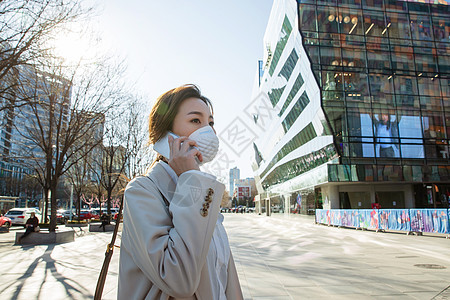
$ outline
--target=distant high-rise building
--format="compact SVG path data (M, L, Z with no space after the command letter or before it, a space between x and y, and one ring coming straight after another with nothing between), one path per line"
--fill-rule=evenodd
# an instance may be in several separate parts
M229 193L231 197L233 195L234 187L234 183L235 179L240 179L240 170L236 167L232 168L234 169L230 169L229 174Z

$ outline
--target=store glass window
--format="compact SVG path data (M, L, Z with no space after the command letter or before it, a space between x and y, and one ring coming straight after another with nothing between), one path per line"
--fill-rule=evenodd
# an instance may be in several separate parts
M383 50L377 50L367 49L368 68L371 69L387 70L391 69L389 52L387 52Z
M450 138L450 112L446 112L445 114L446 130L447 138Z
M340 209L370 209L371 207L370 193L368 192L339 192L340 204Z
M346 99L350 101L369 101L369 89L367 75L366 73L352 72L344 72L343 81L344 79L344 90L346 94Z
M414 61L414 57L413 52L411 47L405 47L395 46L392 52L391 51L392 64L392 68L398 70L404 70L413 71L415 70Z
M405 196L403 191L391 191L387 192L376 192L375 194L377 202L379 203L382 209L398 209L405 208Z
M422 120L423 134L424 138L429 139L441 139L445 138L445 130L443 114L440 112L422 111Z
M431 10L433 17L438 16L442 16L442 15L446 16L450 15L450 5L432 5L431 8Z
M399 147L398 143L399 143L398 137L399 137L398 123L399 121L394 111L385 109L386 110L376 110L372 116L372 120L374 133L375 143L375 151L376 157L383 157L387 158L400 157Z
M313 64L320 64L319 51L319 46L317 45L304 44L306 45L304 47L306 51L307 52L310 59L310 62Z
M328 92L332 93L334 91L342 91L343 89L342 76L342 71L323 71L322 74L322 84L323 94L327 95L327 91ZM333 99L333 95L329 95L326 99Z
M406 1L390 0L384 0L385 2L386 10L389 11L394 11L404 13L406 14L407 12L407 3Z
M299 9L300 7L300 12L299 27L301 31L317 31L316 13L316 6L312 5L302 4L300 4Z
M401 94L397 94L395 97L395 102L397 106L405 108L410 108L410 109L414 108L416 109L420 109L420 101L419 96L415 95Z
M401 145L401 156L404 158L424 158L425 154L424 155L423 139L421 123L420 111L416 110L399 110L397 114L398 118L398 123L399 133Z
M430 47L430 53L428 54L416 53L415 56L416 67L416 71L422 73L422 72L437 73L437 58L436 49L431 49Z
M337 3L338 7L343 7L360 8L361 6L362 0L337 0Z
M346 136L348 135L346 126L345 115L345 109L341 107L325 107L324 109L327 115L328 119L330 123L335 136Z
M392 39L410 39L411 37L410 28L407 14L401 13L387 12L386 15L386 19L389 37ZM399 1L395 1L393 2L398 2L402 3Z
M439 72L442 73L450 74L450 56L444 55L439 55L438 58ZM445 54L449 54L450 48L448 50Z
M317 18L318 30L325 33L329 34L338 33L338 28L339 16L335 7L329 6L318 6L317 9Z
M432 19L433 25L433 29L435 40L438 42L446 43L450 43L450 17L437 16L433 16L433 21Z
M443 110L442 105L442 99L439 97L433 97L421 96L420 99L420 108L424 110L435 111L441 111Z
M445 140L436 140L430 139L432 140L425 140L425 146L426 158L429 159L433 159L448 158L448 145Z
M382 12L370 11L364 11L364 24L363 28L364 32L367 37L372 37L387 38L387 28L384 14Z
M439 82L435 77L429 78L421 76L417 78L418 84L419 94L425 96L433 96L437 97L440 96L440 89Z
M352 108L354 109L348 108L348 130L349 136L364 137L373 137L372 124L372 120L371 113L370 109L359 108Z
M413 2L409 2L408 5L408 9L410 13L412 12L420 14L430 14L429 5L424 4L420 3Z
M375 99L383 98L391 101L392 97L388 95L394 93L393 82L393 76L391 75L380 74L371 73L369 76L370 89L372 97L373 97L374 101L379 101Z
M346 48L342 48L342 64L344 67L353 68L365 68L366 66L366 52L362 49Z
M428 41L429 43L422 44L428 46L432 46L431 42L433 39L432 29L430 16L428 15L422 15L410 14L410 25L411 33L413 40L420 41ZM415 44L420 45L422 43L416 43L415 41Z
M383 0L362 0L362 6L364 9L377 10L382 10L384 9L384 5Z
M417 95L418 93L416 78L411 76L394 76L395 92L397 94Z
M339 66L343 64L342 63L341 48L337 47L322 47L324 46L320 47L321 63L323 65L335 66Z
M442 97L447 98L445 101L450 102L450 79L440 79L441 93Z
M356 35L363 36L363 24L362 20L363 20L362 16L361 11L357 10L343 8L339 8L339 18L340 22L339 23L340 33L347 35Z

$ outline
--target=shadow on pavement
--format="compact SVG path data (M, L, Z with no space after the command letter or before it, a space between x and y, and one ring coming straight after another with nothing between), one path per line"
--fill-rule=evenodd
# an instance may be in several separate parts
M47 248L43 254L35 259L29 266L23 275L17 280L18 284L13 294L12 299L17 299L21 294L26 284L27 280L31 278L36 270L39 263L45 263L45 274L40 284L39 291L37 299L41 298L41 292L43 291L43 287L46 282L51 282L48 277L50 276L63 286L68 297L74 296L74 294L78 294L86 298L92 298L91 293L86 289L81 286L76 282L63 276L57 271L56 266L56 261L51 257L55 244L50 244ZM26 250L34 248L34 244L30 246L23 246L22 249ZM4 291L3 289L0 293L1 295Z

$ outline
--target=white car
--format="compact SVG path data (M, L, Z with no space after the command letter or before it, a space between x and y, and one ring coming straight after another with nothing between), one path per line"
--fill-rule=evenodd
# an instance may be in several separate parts
M30 217L32 212L36 213L36 217L40 220L41 216L41 212L39 210L32 208L13 208L6 213L5 216L11 219L11 220L12 225L25 225L27 221Z

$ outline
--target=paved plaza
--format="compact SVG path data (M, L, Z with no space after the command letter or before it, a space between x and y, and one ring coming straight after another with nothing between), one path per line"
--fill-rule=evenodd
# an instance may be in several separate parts
M380 233L315 225L311 216L260 216L253 214L225 214L225 221L243 290L245 299L450 299L450 247L450 241L442 237L420 236L408 236L396 233ZM21 228L15 227L8 233L0 234L0 294L2 299L92 299L98 275L102 265L106 246L111 237L111 233L90 233L77 229L75 242L55 245L25 246L14 245L14 234ZM119 254L117 248L112 259L102 299L116 299Z

